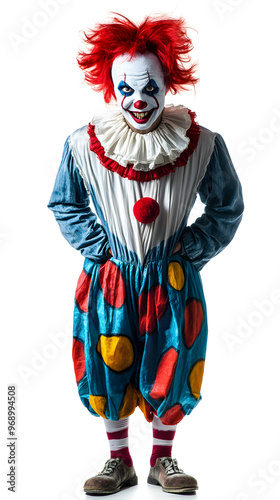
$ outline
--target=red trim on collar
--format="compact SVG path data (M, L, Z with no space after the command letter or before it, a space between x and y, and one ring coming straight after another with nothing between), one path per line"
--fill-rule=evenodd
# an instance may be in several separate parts
M103 147L95 134L95 126L89 123L88 128L88 132L90 139L90 150L96 153L101 164L106 168L117 173L123 177L132 180L136 180L142 182L147 182L156 179L158 179L174 171L178 167L186 166L188 159L195 150L197 146L200 133L200 128L195 119L196 116L194 112L188 110L192 123L186 134L190 139L189 145L174 162L164 165L152 170L147 171L135 170L133 168L133 164L129 164L125 167L122 166L114 160L105 156L104 148Z

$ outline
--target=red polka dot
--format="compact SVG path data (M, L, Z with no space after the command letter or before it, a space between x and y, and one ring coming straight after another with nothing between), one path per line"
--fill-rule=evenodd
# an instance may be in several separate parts
M83 343L76 339L73 339L72 358L73 358L75 375L77 383L79 383L82 379L86 373L86 366L85 361L84 348Z
M176 404L178 405L175 405L171 408L167 410L163 417L160 417L161 422L166 425L173 425L177 424L183 419L185 415L180 404Z
M91 276L85 273L84 269L80 276L77 284L76 293L76 300L79 307L83 312L88 312L88 307L89 293L91 280Z
M160 211L160 207L158 203L153 199L148 197L144 197L136 202L133 208L133 212L135 217L139 222L144 223L150 223L154 221L158 216Z
M164 288L160 285L156 285L151 288L148 293L143 291L139 298L139 314L140 320L139 325L140 335L144 335L146 332L151 333L155 330L157 321L159 321L164 314L166 310L168 301L167 293Z
M187 302L185 309L184 318L184 335L185 341L187 348L191 347L198 336L200 332L202 326L203 318L203 311L202 307L201 302L195 299L191 299L191 301Z
M119 308L123 305L125 297L125 287L123 279L121 275L120 269L112 262L109 259L106 263L100 266L99 280L103 293L105 300L113 307Z
M150 395L153 399L166 398L167 395L173 380L178 359L178 352L174 348L170 348L163 356L160 361L158 367L155 382L152 390L150 393Z

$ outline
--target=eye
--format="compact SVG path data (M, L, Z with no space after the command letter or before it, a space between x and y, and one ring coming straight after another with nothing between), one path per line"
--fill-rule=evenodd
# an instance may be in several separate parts
M134 89L129 86L126 82L122 81L121 81L118 86L118 89L123 96L129 96L133 94L134 93Z
M159 89L158 85L156 83L153 79L151 79L146 87L145 86L144 93L146 93L148 95L153 96L158 93Z
M127 86L123 87L120 89L125 93L129 93L133 90L129 87Z
M150 93L154 92L155 88L153 85L150 85L145 88L146 92L152 92Z

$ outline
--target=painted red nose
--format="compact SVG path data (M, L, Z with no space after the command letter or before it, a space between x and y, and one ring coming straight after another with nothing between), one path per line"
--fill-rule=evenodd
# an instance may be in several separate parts
M135 108L141 110L147 107L147 103L143 101L139 100L135 102L134 105Z

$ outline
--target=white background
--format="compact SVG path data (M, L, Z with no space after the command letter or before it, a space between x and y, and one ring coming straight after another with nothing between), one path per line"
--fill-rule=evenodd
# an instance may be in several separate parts
M94 109L101 99L85 83L75 60L80 40L79 31L107 19L109 11L116 11L141 22L146 14L166 13L176 17L182 15L197 32L190 31L195 47L192 59L198 61L200 82L196 91L168 97L168 102L181 103L196 111L199 123L223 135L242 183L246 208L242 223L231 245L205 267L202 274L209 315L209 339L201 402L191 415L178 424L173 453L184 471L197 477L200 488L197 494L198 500L267 500L279 498L280 489L279 324L280 315L279 250L279 140L280 136L279 25L278 4L273 0L189 0L169 2L161 0L135 2L52 0L53 12L46 13L47 0L5 2L1 17L2 30L1 85L1 214L0 231L1 273L1 459L1 498L11 498L13 494L7 491L7 384L15 384L17 388L17 495L19 499L78 500L84 498L82 487L85 480L101 469L109 454L102 419L92 417L79 400L73 371L71 353L71 328L74 290L83 262L82 256L67 244L47 206L66 137L77 128L89 122ZM151 428L138 409L131 418L130 438L131 450L139 480L138 486L117 494L119 499L167 498L160 488L146 484L152 443Z

